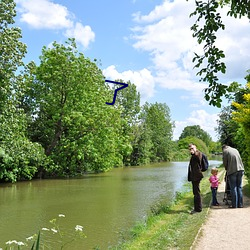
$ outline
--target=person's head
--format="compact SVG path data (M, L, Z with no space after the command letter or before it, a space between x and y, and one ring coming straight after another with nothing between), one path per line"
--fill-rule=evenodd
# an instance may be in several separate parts
M196 145L192 143L189 144L189 149L191 154L195 154L195 153L197 150Z
M211 171L212 176L213 175L217 175L218 173L218 169L216 168L212 168Z

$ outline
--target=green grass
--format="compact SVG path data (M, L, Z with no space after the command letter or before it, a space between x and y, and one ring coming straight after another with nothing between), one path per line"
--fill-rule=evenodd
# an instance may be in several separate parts
M174 201L171 205L158 204L158 207L151 209L151 213L148 217L146 221L138 224L132 229L129 236L119 245L109 249L130 250L147 250L155 249L153 250L176 249L190 249L197 235L200 228L206 219L211 200L210 184L207 177L201 181L201 187L203 208L203 212L192 215L189 213L193 207L193 195L191 191L191 186L190 182L185 188L185 191L181 193L177 193Z

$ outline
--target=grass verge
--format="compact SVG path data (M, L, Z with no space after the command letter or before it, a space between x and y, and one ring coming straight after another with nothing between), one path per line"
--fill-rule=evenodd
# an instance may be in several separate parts
M206 218L210 204L211 198L210 184L206 176L201 182L201 188L203 208L203 212L192 215L189 213L193 207L193 195L191 189L191 183L189 183L184 187L184 191L176 194L174 201L169 205L160 204L155 208L151 209L151 213L147 218L145 222L138 223L130 232L128 237L121 243L118 246L109 248L115 250L147 250L152 249L156 250L173 249L190 249L200 229ZM223 171L221 171L221 177Z

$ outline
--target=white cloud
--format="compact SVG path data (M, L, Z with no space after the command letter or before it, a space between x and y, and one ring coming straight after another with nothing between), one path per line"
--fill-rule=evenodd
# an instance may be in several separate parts
M171 10L173 6L174 5L169 4L169 2L165 1L162 5L156 6L154 10L152 11L147 15L141 15L141 12L138 12L133 15L134 19L134 21L139 22L152 22L160 19L165 17Z
M213 141L217 141L218 139L215 131L213 130L218 126L217 122L218 118L218 114L209 114L207 111L203 110L196 110L192 112L191 111L190 117L183 121L175 121L175 127L173 135L174 139L174 140L178 140L183 130L186 126L189 126L198 125L212 137Z
M200 91L207 86L203 83L198 83L196 75L197 69L194 70L192 60L194 52L202 53L202 47L197 44L196 40L192 36L191 25L195 22L195 17L189 18L190 13L195 10L194 1L173 0L175 1L165 0L162 4L155 7L150 13L143 15L139 12L133 15L134 21L138 24L131 30L133 31L134 47L136 49L149 52L152 60L156 76L155 83L164 88L171 89L181 89L189 91L191 95L194 89L197 93L198 88ZM227 17L227 8L220 11L227 29L218 34L217 44L225 51L226 57L225 61L228 65L227 75L221 76L222 81L228 81L229 77L233 81L240 78L243 79L246 74L246 70L250 68L250 62L249 58L250 50L250 36L249 38L250 27L248 18L236 19L232 17ZM199 96L203 96L202 91Z
M95 40L95 34L92 30L90 26L83 26L81 23L77 22L73 28L67 30L65 34L68 37L73 37L77 40L76 41L83 45L83 47L88 47L89 43Z
M73 23L71 19L73 15L68 11L66 7L59 4L56 4L47 0L38 0L34 1L30 0L19 0L16 2L20 5L18 6L21 11L21 21L26 23L33 28L40 29L59 29L72 27Z
M141 70L137 71L127 70L129 71L118 72L115 66L113 65L110 66L103 70L103 73L106 78L110 80L116 80L120 79L126 82L129 81L132 83L136 85L138 91L140 92L141 96L141 101L142 103L149 98L154 95L154 78L149 70L145 68Z
M196 82L194 85L195 74L192 62L193 52L197 46L195 41L192 36L190 29L193 21L188 17L194 8L194 5L182 0L176 0L172 2L166 1L161 5L157 6L149 14L144 16L139 13L134 15L134 20L140 23L133 29L134 34L133 38L135 41L134 48L150 52L156 77L155 81L160 87L170 89L182 89L190 92L194 92L195 96L199 92L201 96L202 91L207 85Z
M52 2L48 0L38 0L34 1L30 0L17 0L18 10L21 14L20 20L25 23L26 23L31 27L35 29L64 30L63 34L67 37L73 38L85 48L89 46L90 42L93 42L95 38L95 34L92 30L90 26L86 25L86 26L78 22L75 22L75 17L65 6L58 4Z
M227 66L227 70L226 75L221 77L226 78L226 81L231 80L231 82L237 80L246 76L246 72L250 67L250 35L249 37L250 31L250 25L248 17L243 17L240 19L236 19L232 17L226 15L228 9L224 8L221 12L223 16L223 21L225 24L225 30L219 32L218 37L216 44L220 48L224 51L226 56L225 61Z

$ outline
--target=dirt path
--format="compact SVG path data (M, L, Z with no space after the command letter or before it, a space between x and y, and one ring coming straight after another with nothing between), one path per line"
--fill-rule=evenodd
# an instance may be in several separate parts
M244 196L244 201L243 199L244 206L243 208L231 209L223 202L225 187L225 182L223 181L218 189L218 194L217 198L220 205L219 207L212 207L209 209L208 216L207 220L202 227L191 249L196 250L226 249L235 250L249 250L250 248L250 199Z

